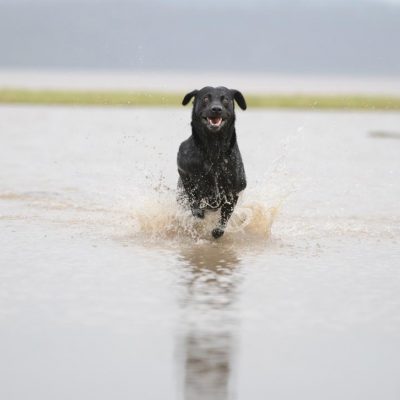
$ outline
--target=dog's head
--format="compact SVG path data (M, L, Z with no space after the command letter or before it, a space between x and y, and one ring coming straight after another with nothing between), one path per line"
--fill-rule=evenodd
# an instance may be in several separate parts
M215 88L211 87L205 87L200 90L195 90L185 95L182 102L183 105L187 105L193 97L194 98L192 118L192 121L203 126L210 132L219 132L232 125L235 119L234 102L235 100L243 111L247 108L246 102L241 92L237 90L220 87Z

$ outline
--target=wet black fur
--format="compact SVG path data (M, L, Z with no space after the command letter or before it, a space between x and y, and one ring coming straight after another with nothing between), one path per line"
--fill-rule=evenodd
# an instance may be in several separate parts
M244 111L247 106L243 96L238 90L231 90L224 87L206 87L200 90L195 90L187 94L184 98L182 104L186 105L194 97L192 116L192 135L180 145L177 160L180 178L178 182L179 200L190 207L193 215L199 218L204 218L205 209L221 210L218 225L211 231L214 238L221 237L237 202L239 193L246 188L246 180L244 168L236 137L235 124L235 109L234 100ZM213 127L206 118L222 118L224 122L221 128Z

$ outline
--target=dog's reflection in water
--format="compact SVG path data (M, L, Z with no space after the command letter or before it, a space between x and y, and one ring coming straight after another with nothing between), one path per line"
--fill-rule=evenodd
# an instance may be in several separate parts
M235 311L235 300L238 277L239 260L233 248L224 246L223 243L213 244L208 243L181 249L182 260L186 267L184 271L185 292L182 302L182 327L178 345L179 363L181 374L184 400L222 400L231 398L230 382L235 344L235 328L236 324Z

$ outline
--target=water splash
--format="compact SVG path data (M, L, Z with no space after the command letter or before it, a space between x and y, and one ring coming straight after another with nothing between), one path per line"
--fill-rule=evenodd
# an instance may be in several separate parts
M132 220L134 224L135 236L150 240L164 239L169 240L198 240L211 239L211 231L217 224L220 212L206 211L205 219L198 219L193 217L190 211L178 205L174 193L161 193L156 197L151 195L146 202L132 211ZM280 206L269 206L259 198L250 200L240 199L228 224L225 235L236 240L251 239L265 240L270 237L272 224Z

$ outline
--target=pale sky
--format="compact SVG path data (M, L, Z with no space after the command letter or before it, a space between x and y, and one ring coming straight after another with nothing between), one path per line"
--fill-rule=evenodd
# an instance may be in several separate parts
M347 4L367 3L386 4L391 4L400 5L400 0L218 0L218 3L213 0L202 0L201 3L192 3L191 6L196 5L209 5L232 4L239 5L245 8L254 5L260 5L268 3L291 3L319 4L334 3L346 5ZM0 0L0 4L32 3L110 3L125 2L134 3L138 0ZM185 0L147 0L148 3L181 3L187 5L189 1Z
M10 68L158 70L187 70L250 71L297 74L396 75L400 75L400 57L398 40L400 36L400 0L206 0L191 2L184 0L0 0L0 68Z

